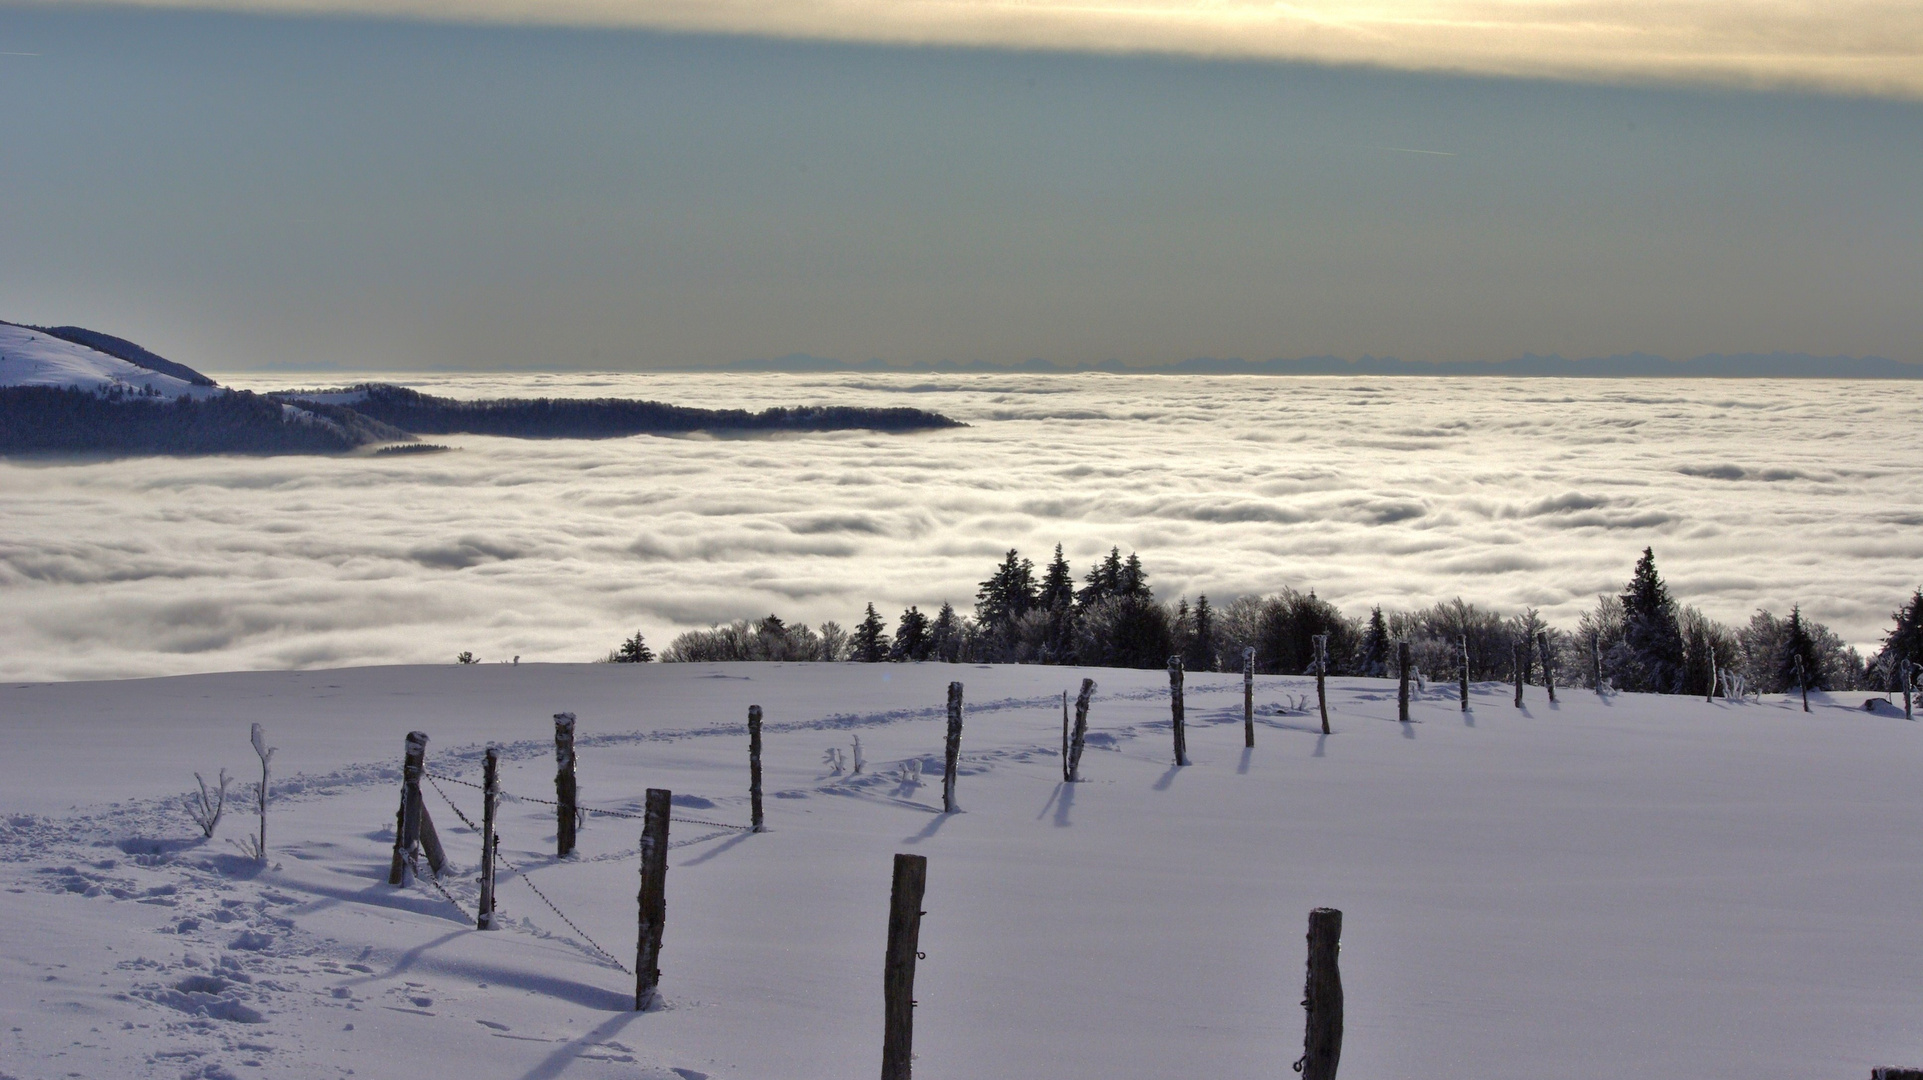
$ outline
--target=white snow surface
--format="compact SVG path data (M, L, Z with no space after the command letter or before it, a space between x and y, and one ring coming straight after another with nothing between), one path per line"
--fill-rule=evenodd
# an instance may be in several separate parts
M1240 676L1188 674L1189 767L1172 768L1165 673L939 665L498 665L263 672L0 686L0 1075L110 1077L850 1078L878 1070L883 952L892 853L917 851L930 859L915 997L918 1078L1278 1077L1301 1053L1305 916L1316 905L1344 910L1345 1077L1431 1080L1614 1076L1862 1077L1874 1064L1923 1064L1923 935L1913 911L1923 883L1916 729L1895 710L1864 712L1860 695L1735 703L1564 690L1557 706L1532 686L1520 711L1504 686L1476 686L1466 717L1446 685L1419 695L1403 725L1387 680L1331 679L1333 735L1320 734L1310 679L1259 677L1255 749L1243 749ZM632 1012L632 980L585 943L589 937L633 965L638 821L591 815L576 859L554 860L552 808L509 799L501 808L502 853L576 923L571 928L512 871L500 880L501 931L481 932L430 887L385 885L404 732L426 730L433 773L473 783L485 743L504 745L503 787L514 796L553 797L552 712L579 714L582 801L591 808L636 813L649 786L676 792L660 1010ZM247 730L257 720L278 748L264 870L229 844L257 824L237 797L213 842L202 842L177 801L197 770L258 777ZM1061 700L1087 673L1099 681L1082 784L1060 782ZM967 686L958 815L939 814L945 683ZM471 909L479 842L432 788L426 799L455 865L445 887ZM767 833L739 832L748 819L745 712L767 708ZM823 753L861 736L864 773L828 776ZM480 793L443 779L439 786L473 817Z
M218 387L198 385L173 376L153 371L82 345L16 325L0 324L0 386L62 386L97 391L116 389L133 392L152 391L171 399L183 395L203 399L225 391Z

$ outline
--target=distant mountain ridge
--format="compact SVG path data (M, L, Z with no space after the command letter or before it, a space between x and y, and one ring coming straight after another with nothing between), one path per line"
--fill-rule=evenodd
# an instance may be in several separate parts
M259 394L220 387L212 378L121 338L80 327L39 327L0 321L0 454L276 454L341 453L380 443L417 444L416 433L471 433L523 438L612 438L638 434L814 432L844 430L903 432L962 426L950 418L919 409L836 406L773 407L754 413L738 409L704 409L625 399L519 399L461 402L387 384L365 384L345 390Z
M1352 360L1329 356L1253 361L1237 358L1195 358L1159 364L1130 366L1114 359L1092 364L1064 364L1038 359L1010 363L942 361L895 365L879 360L850 362L798 353L772 359L746 360L698 370L818 373L839 371L972 372L1043 373L1089 371L1123 374L1165 375L1169 374L1343 376L1635 378L1774 378L1923 379L1923 364L1876 357L1818 356L1778 351L1770 354L1710 354L1680 361L1643 353L1580 359L1530 354L1504 361L1427 362L1370 356Z

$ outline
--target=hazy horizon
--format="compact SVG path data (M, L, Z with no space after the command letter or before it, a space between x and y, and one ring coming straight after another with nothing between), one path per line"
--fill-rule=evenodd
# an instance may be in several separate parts
M621 23L648 4L616 5L572 28L459 4L316 3L303 14L269 3L219 11L65 4L0 6L0 227L0 319L94 327L210 371L332 364L351 370L650 369L718 365L798 354L894 364L1164 364L1200 357L1395 357L1414 362L1781 352L1923 361L1923 105L1910 94L1758 74L1732 79L1568 64L1554 70L1324 62L1189 49L1111 48L1086 24L1073 41L870 41L841 31L714 34ZM1813 28L1882 29L1872 54L1907 55L1913 18L1874 4L1876 18L1804 12Z

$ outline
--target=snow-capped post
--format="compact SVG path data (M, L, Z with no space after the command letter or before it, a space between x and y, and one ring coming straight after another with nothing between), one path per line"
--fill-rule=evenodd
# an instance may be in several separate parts
M574 852L579 811L577 806L578 790L576 774L575 734L576 716L570 712L553 714L557 763L556 783L557 807L557 857L564 857Z
M264 863L267 857L266 838L266 820L269 792L270 762L277 748L266 747L263 726L256 722L251 725L251 742L260 760L262 776L257 793L257 805L259 821L258 838L254 853L256 859Z
M1189 764L1186 754L1184 686L1184 668L1180 654L1169 657L1168 670L1170 685L1174 765L1185 766Z
M1325 684L1327 664L1327 648L1328 634L1314 635L1316 654L1316 688L1323 734L1330 734L1330 727Z
M1808 679L1803 658L1799 655L1793 658L1796 672L1798 685L1801 692L1802 710L1806 713L1810 712L1808 692Z
M1459 688L1459 707L1461 712L1465 713L1469 712L1469 657L1466 634L1461 636L1460 647Z
M1255 649L1251 647L1244 647L1244 695L1245 717L1245 747L1253 748L1255 744L1255 731L1253 721L1253 684Z
M1070 782L1070 765L1069 760L1071 731L1067 692L1065 689L1062 693L1062 730L1061 759L1063 782Z
M761 764L762 742L762 706L752 704L748 711L750 774L751 824L752 832L764 832L764 822L762 798L762 769Z
M667 868L668 838L672 794L670 790L649 788L646 792L643 832L640 849L640 890L638 896L638 933L636 971L637 983L635 1011L645 1011L654 1000L660 978L659 963L665 920L665 875Z
M1708 646L1709 674L1705 702L1713 704L1717 683L1717 676L1718 670L1716 664L1715 650L1713 644Z
M1912 703L1915 663L1905 658L1902 663L1903 671L1903 682L1904 708L1906 720L1914 720Z
M1092 695L1096 688L1096 684L1093 679L1084 678L1076 700L1074 725L1069 752L1069 782L1079 782L1079 763L1085 746L1087 730L1087 720Z
M497 746L489 745L485 750L483 780L482 827L482 848L480 864L480 894L478 904L477 930L494 930L495 893L495 850L496 844L495 823L499 794L498 767L500 750Z
M913 988L918 949L919 924L926 879L926 856L899 853L894 856L892 889L884 972L885 1023L881 1080L910 1080L912 1073Z
M1514 675L1514 699L1515 707L1519 708L1523 707L1523 701L1525 678L1526 647L1519 641L1512 645L1512 663Z
M943 788L943 813L953 813L957 808L955 797L956 776L962 730L963 683L954 680L948 685L947 705L948 719Z
M1409 641L1403 640L1397 642L1396 650L1398 673L1398 721L1405 723L1409 721L1411 651Z
M1536 641L1542 673L1542 679L1547 692L1548 700L1551 705L1556 704L1555 683L1553 657L1546 631L1539 631L1536 636Z
M438 876L445 867L445 856L422 798L420 782L424 769L424 757L428 736L416 730L407 734L403 767L403 786L396 824L396 838L388 884L398 886L406 884L416 849L425 849L431 870Z
M1332 1080L1336 1077L1343 1034L1343 994L1339 971L1339 954L1342 919L1341 911L1329 908L1316 908L1309 914L1307 973L1303 1003L1306 1011L1304 1054L1295 1067L1304 1080Z

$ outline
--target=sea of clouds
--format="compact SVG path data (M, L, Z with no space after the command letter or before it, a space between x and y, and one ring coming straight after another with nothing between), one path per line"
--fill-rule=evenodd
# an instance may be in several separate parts
M647 437L594 441L442 437L453 453L397 457L153 458L83 463L0 463L0 676L14 680L124 677L235 669L448 661L470 649L484 662L595 660L638 627L658 650L679 631L744 616L855 623L870 600L891 619L909 604L971 608L977 585L1010 546L1042 564L1060 541L1079 575L1112 545L1141 553L1160 598L1312 589L1354 614L1460 597L1507 611L1534 605L1560 626L1621 585L1647 544L1678 598L1728 622L1795 604L1860 646L1879 642L1891 611L1923 582L1923 400L1909 384L1797 381L1325 378L835 373L831 374L409 375L391 379L446 396L625 396L718 408L825 403L921 406L968 422L968 428L910 435L843 433L749 438ZM282 390L290 377L227 377L227 385Z

